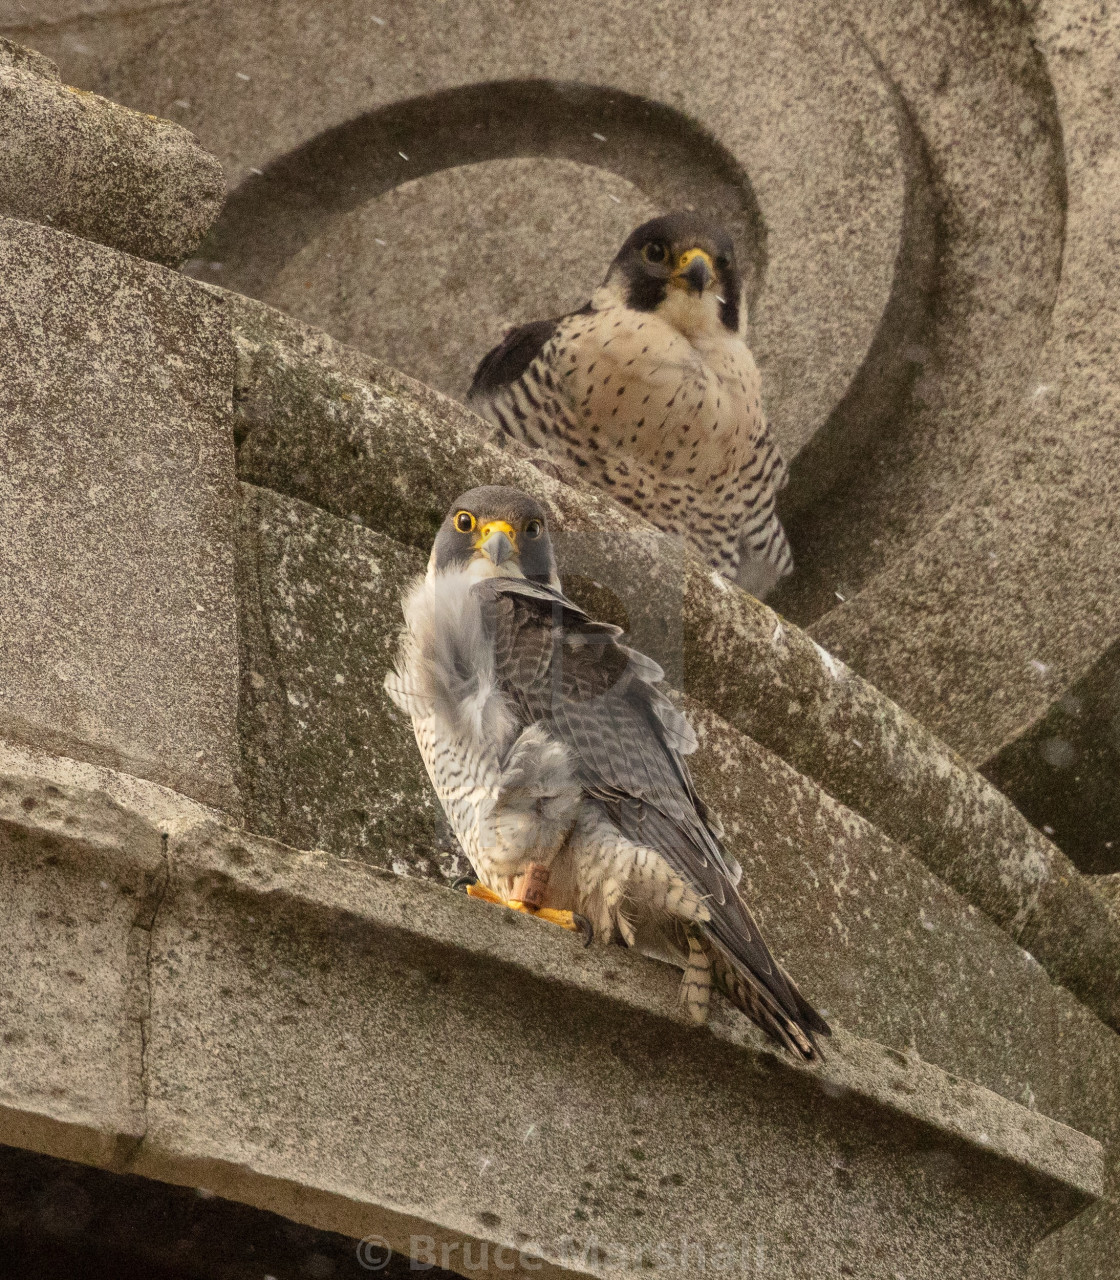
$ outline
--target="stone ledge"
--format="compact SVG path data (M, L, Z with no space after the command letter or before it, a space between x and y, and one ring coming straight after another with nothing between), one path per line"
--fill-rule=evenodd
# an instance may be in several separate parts
M133 111L98 96L61 84L53 62L5 40L0 47L0 214L41 223L165 265L177 265L193 251L220 210L224 197L224 178L218 161L200 147L193 135L175 123Z
M394 875L320 851L295 852L285 846L210 822L183 831L174 847L175 875L216 877L245 895L288 899L301 910L322 909L374 929L409 935L434 949L453 951L458 964L468 955L485 964L496 963L512 971L513 980L533 979L566 985L635 1014L645 1014L690 1026L675 1004L679 971L619 947L583 947L574 936L512 911L479 912L471 900L424 880ZM1087 1136L917 1058L838 1030L827 1043L823 1062L809 1067L776 1048L744 1017L722 1005L709 1026L711 1036L750 1055L762 1055L774 1069L814 1079L827 1095L859 1098L952 1135L971 1146L1058 1182L1087 1199L1101 1195L1100 1144Z
M635 595L656 599L669 581L683 592L685 690L909 849L946 882L984 911L1110 1026L1120 1029L1120 924L1067 858L955 752L792 624L691 561L676 559L643 523L588 486L562 484L533 466L526 450L488 445L473 414L394 370L254 301L224 292L242 354L236 397L241 416L238 470L241 479L288 494L427 550L448 503L476 484L505 483L523 486L550 504L559 530L597 529L603 533L601 581L633 581ZM752 680L729 681L727 672L752 671Z
M771 1047L741 1015L721 1006L708 1032L688 1028L676 1010L677 971L613 947L583 951L576 939L534 920L317 851L303 852L223 826L168 791L105 771L40 757L31 772L6 771L0 790L0 864L23 888L5 896L10 952L3 985L18 994L34 991L42 955L122 990L89 1015L135 1044L140 1053L112 1060L89 1050L45 1090L27 1070L44 1065L19 1032L43 1033L43 1010L14 1005L6 1012L0 1140L187 1185L202 1183L223 1194L355 1237L378 1232L400 1249L417 1230L440 1239L538 1247L555 1275L564 1262L559 1240L595 1236L613 1256L591 1273L614 1277L639 1273L618 1260L649 1239L720 1240L770 1222L795 1186L805 1212L797 1234L766 1233L768 1274L790 1276L856 1255L874 1239L885 1277L906 1258L907 1275L1020 1276L1032 1245L1102 1193L1102 1148L1089 1137L925 1063L839 1031L822 1065L807 1069ZM28 894L49 912L58 874L77 879L63 904L106 935L100 950L63 924L31 943ZM138 1102L124 1111L75 1109L75 1094L93 1072ZM72 783L95 775L108 781L118 798Z
M0 67L10 67L31 72L45 79L61 83L61 79L57 65L47 57L34 50L23 46L0 36Z

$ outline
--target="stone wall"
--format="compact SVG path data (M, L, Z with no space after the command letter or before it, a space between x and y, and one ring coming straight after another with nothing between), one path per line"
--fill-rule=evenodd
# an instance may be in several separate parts
M1044 6L862 6L572 10L565 29L539 4L393 7L186 3L137 9L30 2L0 13L0 31L59 60L70 91L44 57L0 44L9 164L0 173L3 644L0 660L0 873L4 880L0 1141L118 1171L208 1188L325 1230L538 1250L555 1273L569 1237L585 1248L576 1271L628 1276L649 1233L719 1233L764 1221L769 1274L1110 1276L1118 1238L1120 915L1047 836L1089 871L1110 871L1116 622L1115 445L1109 426L1111 125L1101 107L1115 37L1103 17ZM781 957L828 1010L839 1036L823 1068L800 1072L725 1009L705 1033L685 1032L674 1009L671 973L626 952L578 952L570 938L446 892L461 866L404 725L381 692L402 590L457 491L504 479L546 499L569 546L590 537L572 592L624 613L677 680L702 737L697 775L726 818L749 897ZM493 450L452 399L503 323L580 302L632 222L681 202L718 210L748 261L754 335L776 429L795 465L788 513L801 568L773 612L679 559L605 497L544 475L520 449ZM225 165L232 193L216 225L215 163L184 130L146 112L188 124ZM675 599L669 623L642 614L642 598ZM596 1265L585 1252L590 1238L614 1242Z
M1014 794L1088 870L1120 868L1114 820L1071 765L1058 767L1074 812L1046 802L1053 776L1036 727L1118 640L1115 456L1109 379L1115 321L1110 174L1116 142L1107 110L1115 32L1104 14L1077 5L866 0L800 8L752 2L663 11L622 4L611 23L576 6L558 28L547 4L397 5L385 16L345 2L325 15L300 3L191 3L143 9L22 3L0 30L39 43L77 83L188 124L226 165L231 198L190 273L275 303L455 396L503 325L581 303L625 230L654 209L694 203L725 218L752 270L752 330L775 430L795 465L786 503L800 569L775 604L993 777L1007 777L1006 751L1016 755ZM1087 849L1076 833L1104 825Z
M47 228L4 218L0 257L5 296L0 328L5 346L0 408L0 731L7 739L121 767L236 813L235 781L237 684L233 533L236 517L231 428L233 360L222 305L176 274Z

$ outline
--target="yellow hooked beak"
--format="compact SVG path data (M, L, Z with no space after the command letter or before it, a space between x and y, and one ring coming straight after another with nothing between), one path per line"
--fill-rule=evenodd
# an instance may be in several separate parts
M508 522L501 520L493 520L480 525L475 543L476 550L481 552L498 568L517 553L516 541L517 535L515 530Z
M676 286L701 294L716 277L715 265L708 253L698 247L683 252L671 279Z

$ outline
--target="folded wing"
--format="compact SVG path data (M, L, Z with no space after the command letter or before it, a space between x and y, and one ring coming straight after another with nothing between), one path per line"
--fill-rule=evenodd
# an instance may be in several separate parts
M807 1031L827 1034L828 1027L776 964L736 889L739 865L725 854L717 827L697 793L684 758L696 749L696 738L686 719L657 687L663 674L657 663L619 643L619 628L596 622L559 592L521 579L493 579L477 585L495 642L495 676L525 724L543 722L570 751L579 781L628 840L656 849L677 873L704 895L711 919L705 929L733 961L765 988L790 1019Z

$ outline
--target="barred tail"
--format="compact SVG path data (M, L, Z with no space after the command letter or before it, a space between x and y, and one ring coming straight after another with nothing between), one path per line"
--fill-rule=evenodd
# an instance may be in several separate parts
M724 995L775 1040L792 1052L808 1060L818 1059L821 1053L815 1034L831 1035L829 1026L804 998L792 981L787 980L795 1006L794 1012L783 1009L773 994L744 969L734 963L718 945L707 939L706 943L711 965L712 976L716 986Z

